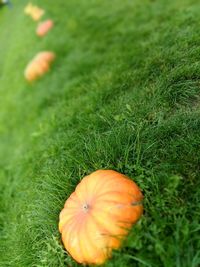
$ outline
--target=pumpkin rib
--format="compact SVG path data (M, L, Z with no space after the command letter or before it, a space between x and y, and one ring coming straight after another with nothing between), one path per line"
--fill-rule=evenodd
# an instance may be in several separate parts
M69 223L69 222L64 226L66 227L63 227L61 234L62 232L62 240L65 242L63 243L67 242L68 238L68 236L66 236L69 232L70 234L70 228L71 230L74 226L75 225L78 223L76 220L71 220L73 221Z
M76 192L73 192L68 199L69 200L65 203L64 208L70 208L68 207L72 205L72 203L76 204L72 207L77 208L77 206L81 204L81 202L78 198L76 194Z
M82 224L80 224L78 228L76 233L77 235L77 240L78 246L79 250L78 248L78 254L77 251L75 251L76 255L80 256L79 257L79 261L80 263L84 263L84 258L83 254L84 254L81 244L81 237L80 233L82 226Z
M98 249L99 251L98 256L100 257L100 261L97 256L96 258L95 256L95 260L94 264L99 264L103 263L102 257L105 258L107 257L107 252L106 254L104 249L103 251L103 247L105 247L105 243L107 243L106 239L106 233L103 233L98 230L98 234L95 240L97 241L95 242L91 241L94 239L94 234L92 230L91 231L92 226L92 224L94 228L96 225L97 229L100 227L101 227L95 219L93 215L91 213L90 215L90 219L88 224L90 227L89 226L88 236L88 240L93 244L97 251ZM90 236L92 233L92 237Z
M99 204L96 208L100 211L105 213L112 217L112 218L120 221L121 222L125 222L129 221L130 222L135 221L135 217L137 217L141 215L143 210L142 207L142 205L136 205L132 206L131 204L119 204L121 203L113 204L112 202L112 206L107 202L101 204L110 205L103 209Z
M96 180L98 179L95 177L93 178L94 182L93 180L94 185L92 186L95 188L91 189L93 188L90 189L96 197L97 193L98 194L100 188L101 188L99 183L101 182ZM90 183L90 179L89 181L86 182ZM88 178L89 180L89 177Z
M94 193L93 192L89 190L88 185L88 184L89 183L86 182L82 183L83 188L82 189L84 192L84 201L86 196L87 198L87 199L91 197L90 195Z
M123 181L115 181L117 180L111 181L106 181L106 184L104 184L104 188L101 190L101 194L98 193L98 197L99 196L106 194L110 194L109 193L114 191L118 192L122 192L132 194L136 195L135 196L139 193L141 193L139 189L136 184L132 183L127 183L126 179ZM118 182L123 182L123 185L121 186L120 187ZM117 179L119 179L118 177ZM111 191L110 189L111 187Z
M79 206L68 206L64 208L68 210L66 211L70 210L68 211L76 211L78 207Z
M96 255L96 249L93 243L91 243L91 240L88 235L87 239L84 238L85 233L89 234L90 232L90 228L89 230L87 226L89 217L82 225L81 232L82 230L82 238L80 232L80 245L82 250L83 258L83 263L88 261L86 260L89 259L89 261L93 261L94 255L95 253ZM93 250L93 254L92 252Z
M119 179L121 180L123 178L127 179L126 176L113 170L101 170L101 172L105 174L103 175L104 179L106 177L110 179L108 180L112 180L115 179L113 180ZM99 176L99 172L98 174L99 171L96 171L96 172ZM93 175L95 173L94 171Z
M130 203L130 205L133 201L134 203L136 202L135 199L138 198L134 195L130 193L117 191L110 191L108 192L103 194L96 197L96 200L100 202L101 201L115 202L120 203ZM113 197L113 201L112 199Z
M97 225L101 230L102 226L94 216L91 212L90 214L90 220L92 220L96 226ZM105 228L104 227L104 231L106 231L104 234L102 231L98 233L101 235L107 234L108 232L109 231Z
M134 193L140 193L140 189L139 188L132 180L128 180L128 179L122 177L121 180L120 178L116 178L120 180L119 181L114 180L112 183L113 187L112 189L115 191L119 191L117 190L124 191ZM106 190L105 192L107 192Z
M66 230L67 228L67 227L72 226L75 224L79 224L80 223L79 216L80 218L80 214L76 211L69 221L66 223ZM71 223L72 220L73 223Z
M96 197L100 197L103 196L107 194L114 193L126 194L134 196L134 193L136 192L127 192L125 187L124 191L122 187L122 190L118 189L114 189L113 187L113 191L111 187L111 189L108 190L110 191L105 191Z
M107 241L109 236L109 239L112 238L112 242L108 242L111 243L111 246L107 245L109 244L106 245L107 249L114 248L112 247L117 248L120 244L120 240L119 236L114 235L110 234L108 230L105 228L104 228L104 232L102 231L101 233L100 231L100 236L102 239L103 237L105 241L106 239L106 243L108 243ZM102 226L98 221L98 219L97 221L93 215L92 217L93 221L102 228ZM116 246L116 242L117 240L117 244ZM95 243L98 244L98 243L99 242ZM114 240L114 245L113 243Z
M89 222L91 223L87 223L86 228L86 232L88 232L89 233L87 237L87 241L88 239L91 245L92 245L96 252L95 253L96 257L95 255L95 260L91 259L93 260L91 262L95 264L99 264L102 263L102 259L100 262L98 259L99 257L102 258L103 251L99 250L101 251L98 251L98 245L97 247L98 242L94 242L94 241L91 237L91 232L92 234L91 227L92 221L94 226L95 224L98 228L98 226L95 221L96 220L91 220L91 217Z
M131 220L135 221L131 218L133 218L133 214L129 214L129 216L126 216L126 218L122 220L121 217L121 216L125 216L123 215L128 212L127 209L132 208L132 211L129 211L129 213L132 212L130 213L135 213L136 211L135 207L133 207L129 204L123 204L124 208L122 211L120 207L120 210L117 210L117 211L122 213L122 215L120 214L113 213L113 210L117 208L115 207L114 206L112 210L106 210L99 207L98 206L98 210L109 215L110 217L111 215L113 219L117 220L117 222L122 223L127 223L133 221Z
M90 176L85 176L87 177L84 177L80 184L75 188L75 191L77 196L81 203L92 202L92 200L96 195L94 191L94 190L93 186L95 186L96 183L94 181L94 185L92 186L89 187L88 184L88 180Z
M116 243L116 241L118 241L121 239L117 236L111 235L107 229L105 227L104 229L104 233L103 231L99 232L100 238L101 239L103 240L104 238L104 242L105 244L105 239L106 240L111 237L114 239L115 239L115 242ZM100 227L102 228L102 226L95 217L91 214L90 215L91 217L89 218L93 220L94 224L95 224ZM120 245L119 244L119 242L117 242L118 244L117 246L116 245L115 243L115 246L114 247L117 247ZM99 242L99 240L97 240L96 244L95 242L96 245L96 247ZM106 245L107 247L109 246L107 245ZM113 244L112 246L113 248ZM106 242L107 243L107 240Z
M70 222L70 221L74 220L74 215L73 214L67 217L69 218L66 219L62 218L60 219L59 228L59 229L61 233L64 229L64 225L66 224L69 224Z
M76 228L77 225L78 227L82 225L83 222L84 224L84 220L87 218L82 216L83 215L81 211L82 210L77 209L77 210L72 218L72 221L74 218L74 224L71 224L71 228L74 228L72 227ZM66 228L68 231L69 224L70 223L67 223Z
M111 218L112 220L112 216L108 216L110 217L104 215L104 217L102 213L103 212L95 212L96 214L95 214L96 216L95 217L99 224L101 224L101 228L103 226L105 230L106 228L107 233L104 233L112 236L119 236L115 233L119 231L121 234L121 230L116 224L112 224L112 226L109 222ZM101 214L98 215L98 213L99 213ZM120 233L119 235L120 236Z
M76 195L80 202L81 203L83 203L85 200L85 195L86 195L84 190L85 188L85 183L83 182L84 183L79 183L75 189L75 191Z
M84 184L88 182L88 180L91 184L91 179L95 181L94 183L95 185L92 191L94 195L99 194L99 189L105 188L108 187L112 187L112 185L117 185L116 184L116 179L117 179L121 180L122 178L117 172L109 170L99 170L83 178L81 183ZM101 180L97 180L98 176L101 172L102 175ZM110 174L111 172L113 176L111 177L110 178ZM111 186L110 184L111 182L112 184ZM90 190L92 189L91 187ZM127 178L126 180L128 180Z
M99 201L101 204L107 204L112 205L110 204L117 205L124 205L129 206L129 205L133 207L138 206L143 206L142 202L143 204L142 200L140 201L134 201L130 203L121 203L115 200L105 200L101 199L103 200L98 199L98 203ZM99 203L97 204L99 205L95 204L95 207L98 207L100 204Z
M85 233L87 233L88 237L87 236L87 240L90 244L91 250L95 250L95 254L94 258L96 258L98 253L97 254L96 244L93 242L91 237L90 234L93 234L91 230L91 226L88 222L90 221L88 219L85 225ZM93 261L93 257L92 256L91 261ZM94 256L94 253L93 254Z
M107 170L99 170L89 175L87 179L89 179L89 182L92 178L94 179L96 183L95 188L97 190L93 190L94 194L98 194L100 188L102 191L102 187L104 187L106 182L107 184L109 179L110 180L109 174L110 172L114 172L115 171ZM98 179L98 178L101 173L101 180ZM109 178L107 181L108 176Z
M80 241L79 234L81 225L77 222L79 221L74 221L76 222L72 225L71 230L70 232L68 229L68 236L64 239L66 239L65 241L67 244L69 248L69 250L68 250L71 256L74 257L74 255L76 255L76 259L80 264L82 261L82 257L80 249ZM75 250L71 245L72 240L71 239L72 235L75 235L77 241L77 245ZM77 252L78 250L78 254Z

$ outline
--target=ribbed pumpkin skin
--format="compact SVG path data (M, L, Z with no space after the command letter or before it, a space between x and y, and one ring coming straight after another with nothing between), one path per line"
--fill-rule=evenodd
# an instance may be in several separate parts
M63 209L60 214L59 229L62 235L62 240L66 249L77 262L87 264L100 264L104 263L106 259L110 257L112 249L116 249L119 248L124 238L128 233L133 223L137 221L142 214L143 210L143 207L141 203L143 196L139 188L134 182L124 175L112 170L99 170L83 178L66 202Z

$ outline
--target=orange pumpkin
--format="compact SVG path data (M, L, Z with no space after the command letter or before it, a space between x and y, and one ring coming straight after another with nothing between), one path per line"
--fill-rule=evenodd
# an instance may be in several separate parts
M45 36L48 32L53 26L53 22L50 18L49 20L47 20L41 23L40 22L37 28L36 33L36 34L41 37Z
M24 73L25 77L28 81L33 81L45 74L49 69L50 67L50 63L54 60L55 56L55 55L53 52L45 51L37 54L31 61L26 68Z
M66 249L77 262L85 264L101 264L105 262L107 258L111 257L111 253L113 249L118 249L132 226L140 217L142 215L143 209L142 202L143 196L138 186L130 179L124 175L112 170L98 170L83 178L81 182L77 186L75 190L67 200L60 214L59 226L59 230L62 236L62 240Z

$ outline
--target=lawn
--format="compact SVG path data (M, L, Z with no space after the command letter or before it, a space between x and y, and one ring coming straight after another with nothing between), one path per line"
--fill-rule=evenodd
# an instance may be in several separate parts
M144 214L137 224L133 227L121 250L113 252L113 258L106 263L104 267L200 267L200 228L199 224L200 174L200 2L193 0L112 0L82 0L32 1L46 10L44 18L52 18L56 26L42 39L36 36L35 29L37 24L22 12L28 1L24 0L13 0L12 8L0 8L0 267L75 267L80 266L65 252L58 229L58 217L65 201L74 190L79 181L86 175L98 169L112 169L125 174L133 179L140 187L144 195ZM23 73L28 61L40 50L54 51L57 56L50 72L45 76L32 84L25 81Z

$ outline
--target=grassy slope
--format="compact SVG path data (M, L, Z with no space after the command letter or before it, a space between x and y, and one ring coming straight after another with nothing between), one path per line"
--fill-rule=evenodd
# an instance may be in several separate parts
M61 0L53 1L43 0L41 5L47 10L46 17L54 18L56 26L43 41L34 36L35 24L22 13L27 0L14 1L14 8L10 11L5 9L0 11L0 166L0 267L47 267L78 266L64 251L57 228L59 213L66 199L84 175L101 168L115 169L132 177L141 187L145 196L145 213L142 219L133 229L122 250L114 253L114 257L105 266L112 267L117 266L196 267L200 265L200 246L198 217L199 194L200 138L199 80L200 74L200 42L199 15L200 5L191 0L161 1L120 0L108 1ZM57 52L57 59L51 73L33 85L28 85L23 78L23 69L34 54L43 48Z

